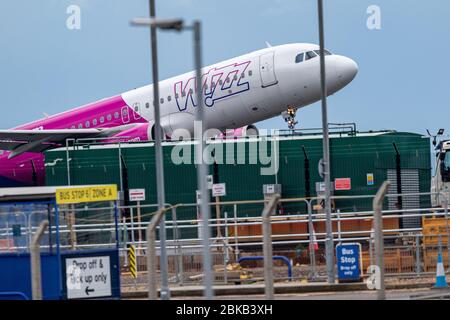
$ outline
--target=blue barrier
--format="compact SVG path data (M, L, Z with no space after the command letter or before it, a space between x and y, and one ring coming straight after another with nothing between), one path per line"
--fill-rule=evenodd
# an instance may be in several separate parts
M23 299L24 300L30 300L28 296L21 292L0 292L0 300L8 300L3 298L6 297L11 297L11 298L15 297L19 297ZM14 300L16 300L15 298Z
M284 256L273 256L273 260L280 260L286 263L286 264L288 268L288 277L291 282L293 280L292 275L292 267L290 262L288 258ZM243 257L239 258L237 262L240 263L244 261L249 261L264 260L264 257L262 256L246 256L248 257Z
M114 212L116 243L114 248L68 251L63 251L60 247L61 243L59 225L59 209L54 199L50 201L16 202L0 203L1 212L14 213L18 205L21 212L32 212L21 221L11 220L8 226L8 220L0 221L0 227L10 229L11 222L19 224L19 233L13 237L15 247L28 247L28 235L20 234L20 227L37 224L41 219L46 218L54 223L51 227L55 228L55 233L48 233L46 238L40 244L49 247L48 251L41 252L41 272L42 292L44 300L108 298L120 299L120 270L117 211L117 202ZM30 255L27 249L22 251L6 252L0 252L0 300L11 300L16 299L30 300L32 296ZM86 268L74 272L67 268L67 262L78 267L78 263L91 264ZM82 287L67 287L67 280L77 283L83 283ZM31 216L34 211L43 212L41 216ZM55 210L51 213L51 205ZM16 218L13 213L11 217ZM33 217L36 221L31 221Z
M23 292L27 297L32 297L31 278L30 254L26 253L2 253L0 256L0 292ZM43 298L50 300L61 299L61 288L59 276L60 274L60 258L54 254L44 252L41 255L41 265L42 287Z

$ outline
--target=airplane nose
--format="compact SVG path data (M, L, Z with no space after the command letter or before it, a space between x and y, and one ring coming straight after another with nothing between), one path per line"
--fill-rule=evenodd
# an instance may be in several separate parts
M337 74L339 81L342 86L343 87L350 83L355 77L358 72L358 67L357 63L353 60L347 57L341 56L339 56L336 62L336 68Z

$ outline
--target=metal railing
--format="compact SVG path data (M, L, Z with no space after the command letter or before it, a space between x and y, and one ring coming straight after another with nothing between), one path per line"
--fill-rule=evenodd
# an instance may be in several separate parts
M210 220L211 228L221 227L226 231L220 233L225 236L215 237L211 247L214 264L226 265L235 262L242 256L262 253L262 236L261 232L242 234L238 231L245 227L261 227L262 221L260 217L240 217L236 213L239 206L258 203L263 204L264 200L240 202L222 202L221 205L230 205L234 208L232 217L227 213L223 212L223 218ZM316 269L315 264L321 265L324 261L320 251L308 250L318 254L317 260L306 250L301 250L303 254L292 257L297 251L294 246L302 245L311 249L311 232L306 230L306 225L315 224L323 222L325 218L323 214L313 212L283 216L276 216L272 218L272 227L277 226L297 224L304 227L304 231L282 233L272 235L275 251L280 252L282 246L291 246L288 250L282 249L291 256L293 261L300 260L301 266L307 264L307 277L302 273L296 275L297 279L302 278L315 279L318 274ZM200 281L201 275L202 269L200 255L202 244L197 237L174 238L167 240L170 270L173 274L172 282L182 284L189 281ZM417 251L428 252L432 248L419 248L415 245L394 246L390 244L386 249L387 254L396 257L397 261L413 261L413 265L393 263L393 257L387 260L386 268L387 276L394 274L416 274L424 275L422 258L417 255ZM333 232L334 242L358 241L365 245L364 257L373 264L373 245L371 239L372 232L371 228L356 230L346 230L338 227ZM447 216L446 208L412 208L414 209L383 210L383 220L388 221L394 219L413 217ZM421 227L415 228L405 228L386 226L383 231L385 241L394 243L412 237L411 243L416 243L417 239L422 242ZM166 226L167 230L176 229L175 233L185 230L200 228L201 220L195 219L183 219L180 208L195 208L196 204L182 204L177 207L177 222L167 221ZM350 212L334 213L332 219L335 226L343 225L347 221L373 221L373 211L362 211L360 212ZM311 202L318 199L281 199L280 202ZM322 246L325 236L325 232L316 232L317 242ZM226 276L227 268L221 267L219 271L224 273L222 280L232 282L231 278ZM134 224L134 231L147 225L144 221L141 226ZM140 271L145 273L145 265L140 265ZM373 196L361 196L356 198L373 198ZM432 269L429 262L427 269ZM277 280L285 279L277 276ZM141 250L145 251L144 245Z
M440 242L446 269L450 265L448 221L448 207L436 208L423 207L391 210L383 210L383 231L386 275L429 276L434 272L437 253ZM216 283L229 283L259 280L263 279L262 264L258 262L248 263L242 271L236 264L240 257L262 255L263 241L261 212L266 200L226 201L217 203L221 211L220 218L210 219L211 230L215 231L210 248ZM285 214L281 214L277 207L276 213L271 219L273 254L287 256L292 262L294 279L314 281L324 277L324 265L323 246L326 235L324 226L325 214L315 208L322 198L279 199ZM201 237L202 220L197 218L198 204L193 203L175 205L167 204L166 228L168 237L166 243L168 255L170 280L172 284L200 283L203 269L201 255L202 246ZM60 221L61 249L84 249L115 246L115 224L112 218L113 206L103 204L98 207L60 207ZM151 219L157 213L157 205L140 205L141 221L137 221L137 206L117 206L122 215L118 228L119 232L121 261L125 285L143 286L146 282L147 262L146 230ZM355 210L335 211L332 215L334 244L350 241L361 243L363 248L362 257L364 270L374 262L373 229L373 211L357 205L362 199L372 200L374 195L334 196L334 200L347 200L356 203ZM54 211L36 210L36 219L21 212L13 213L20 221L21 236L19 241L9 220L12 213L0 212L0 252L15 252L28 249L31 237L38 227L34 221L45 215L54 220ZM422 226L406 228L399 223L402 219L432 217L446 219L446 229L438 234L423 234ZM138 280L128 281L127 249L130 244L135 245ZM286 280L285 266L274 263L274 281ZM53 223L45 233L46 238L53 237L56 231ZM401 194L401 196L431 197L431 193ZM159 267L159 240L157 236L155 243L156 247L156 266ZM50 249L51 242L44 241L40 247ZM75 214L74 222L68 219L69 212ZM313 243L318 243L318 250L314 249ZM395 193L385 197L399 197ZM247 271L247 277L239 277Z

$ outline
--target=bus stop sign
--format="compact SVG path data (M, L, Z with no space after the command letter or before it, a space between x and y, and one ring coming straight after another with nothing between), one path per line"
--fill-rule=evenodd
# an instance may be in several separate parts
M339 282L346 282L361 281L361 245L358 243L348 243L346 244L340 244L336 246L336 252L338 272L338 276Z

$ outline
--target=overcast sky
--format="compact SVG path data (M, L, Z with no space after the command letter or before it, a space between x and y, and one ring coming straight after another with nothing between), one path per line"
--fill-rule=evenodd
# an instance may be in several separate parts
M148 0L0 0L0 88L2 95L0 128L5 129L39 118L43 113L52 114L151 83L149 31L144 28L130 27L131 18L148 15ZM450 50L450 2L439 0L396 0L325 0L325 15L326 47L333 52L351 57L359 64L359 74L350 85L329 99L329 122L356 122L360 130L389 129L425 133L425 129L449 128L445 119L450 119L448 94L450 67L446 55ZM211 64L265 47L265 40L274 45L298 42L318 42L316 0L157 0L157 15L161 17L182 17L188 22L199 18L203 24L203 46L204 64ZM191 33L159 32L160 77L167 78L193 69ZM320 104L315 104L298 111L299 125L303 127L317 127L321 125ZM65 12L70 5L77 5L81 10L81 30L69 30L65 24L70 15ZM381 8L381 30L369 30L366 23L369 16L367 9L372 4ZM286 128L281 116L261 123L260 128Z

